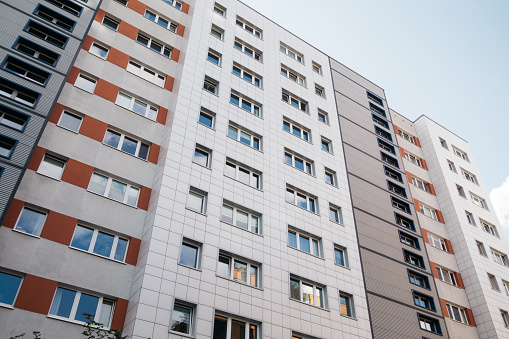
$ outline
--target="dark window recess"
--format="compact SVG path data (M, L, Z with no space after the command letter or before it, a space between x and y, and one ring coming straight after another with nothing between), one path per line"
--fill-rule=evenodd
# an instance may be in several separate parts
M401 173L398 172L386 166L384 166L385 175L391 178L400 182L403 182Z
M40 94L36 92L3 78L0 78L0 95L11 99L18 102L34 107L40 95Z
M425 275L411 270L408 270L409 279L412 284L428 289L430 289L430 285L428 276Z
M16 49L39 60L54 66L59 58L59 54L58 54L35 43L31 41L24 38L20 37L14 47Z
M18 112L2 105L0 105L0 124L20 131L24 129L29 117L26 115Z
M45 0L48 2L76 16L80 15L83 9L83 7L69 0Z
M436 309L433 297L414 291L413 290L414 303L415 305L435 312L437 310Z
M390 191L394 192L394 193L406 198L407 197L406 192L404 188L389 181L388 182L388 187Z
M442 333L440 325L439 320L420 314L418 314L420 328L423 330L438 334L438 335L442 335Z
M400 237L400 241L405 244L416 249L420 250L420 246L419 243L418 238L415 237L409 234L400 231L399 233Z
M399 168L399 166L398 161L394 158L382 152L381 153L381 157L382 161L383 161L395 167Z
M391 133L388 132L381 129L377 126L373 126L375 127L375 133L383 138L392 142L392 138Z
M404 258L405 262L420 268L425 269L424 261L422 257L422 256L416 254L407 250L403 249Z
M386 118L386 114L384 110L377 106L370 103L370 110Z
M374 102L383 107L383 100L379 97L375 95L370 92L367 92L367 95L368 99Z
M68 40L68 38L63 35L56 32L46 27L35 22L30 20L28 24L25 29L29 33L39 38L55 45L62 48L64 47Z
M392 197L391 196L392 202L392 204L395 208L399 209L408 213L412 213L410 211L410 205L407 203L399 199Z
M0 155L1 157L10 158L14 149L16 144L16 140L2 135L0 135Z
M390 144L381 140L382 139L378 139L378 143L379 147L393 154L397 154L395 152L395 147Z
M3 66L4 69L19 76L27 79L42 85L45 85L51 74L27 63L9 56L8 56Z
M102 24L116 31L117 30L120 23L118 20L114 19L107 15L105 15L103 19Z
M413 220L410 219L397 213L395 213L395 215L396 223L399 225L415 232L415 226Z
M372 118L374 122L386 128L386 129L390 129L388 121L387 121L381 118L374 114L372 114Z
M76 23L76 22L42 5L39 5L36 9L34 14L68 31L72 31Z

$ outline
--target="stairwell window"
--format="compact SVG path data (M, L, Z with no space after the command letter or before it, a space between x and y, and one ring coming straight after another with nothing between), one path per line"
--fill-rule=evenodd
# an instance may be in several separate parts
M395 198L391 196L392 203L393 207L406 212L410 214L410 205L404 201Z
M24 30L29 33L39 38L60 48L64 48L68 41L67 37L31 20L30 20Z
M394 158L382 152L379 153L381 153L381 157L382 161L386 162L388 164L397 168L399 168L399 166L398 161Z
M372 104L373 103L369 103L370 109L373 112L385 118L387 118L386 114L384 110L377 106Z
M353 296L344 292L340 292L340 314L348 317L355 318L355 313L354 309Z
M316 73L321 75L322 73L322 69L321 65L320 65L317 63L313 61L312 64L312 68L315 73L316 71Z
M475 219L472 213L471 213L467 211L465 211L467 219L467 220L471 225L476 226Z
M347 250L345 247L337 245L335 245L334 249L335 263L340 266L347 267L349 267L348 261Z
M222 65L221 64L221 61L222 55L219 53L211 49L209 49L207 56L207 60L218 66Z
M17 140L4 136L5 135L0 135L0 157L3 157L9 159L11 158L15 148L17 144Z
M220 40L223 40L224 34L224 30L215 25L212 25L211 31L210 34L216 38Z
M342 225L343 223L342 209L338 206L336 206L332 204L330 204L329 207L329 217L331 221L338 223Z
M485 257L489 257L488 256L485 249L484 244L482 242L476 241L477 249L478 247L479 254Z
M2 105L0 105L0 125L6 126L15 130L22 131L24 130L29 120L29 116Z
M397 213L395 215L397 224L410 230L415 231L415 227L414 222L410 219L403 216Z
M0 96L2 96L20 103L26 105L30 107L35 107L38 100L41 94L3 78L0 78Z
M433 298L433 297L414 291L412 291L415 305L429 310L435 312L436 310L435 304Z
M383 100L381 98L374 94L368 91L367 90L367 95L368 99L383 107Z
M374 114L372 114L372 120L379 125L387 129L388 130L390 130L389 124L386 120L382 119L376 115Z
M214 5L214 7L213 12L217 14L222 17L226 17L226 8L220 5L216 2Z
M323 123L327 125L329 125L329 117L328 113L325 112L321 110L318 110L318 120Z
M50 73L47 72L40 69L20 60L10 56L8 56L2 66L3 69L18 76L43 86L45 86L50 77Z
M452 172L457 173L457 171L455 166L453 162L448 160L448 164L449 168Z
M405 262L406 262L412 265L420 268L425 269L424 261L422 256L416 254L411 252L404 249L403 251L404 257Z
M69 0L45 0L48 2L58 7L63 9L63 10L68 12L75 16L80 16L81 13L83 9L83 7Z
M13 48L23 53L50 65L55 66L60 56L60 55L31 41L21 37L19 37L17 42Z
M419 324L421 329L427 331L438 334L438 335L442 335L440 324L438 320L421 314L418 314Z
M327 152L332 154L332 142L324 137L322 137L321 140L321 146L322 150L326 151Z
M218 90L219 82L207 76L205 76L203 87L203 89L215 95L218 95Z
M384 169L385 175L389 177L402 183L403 182L401 173L398 172L386 166L384 166Z

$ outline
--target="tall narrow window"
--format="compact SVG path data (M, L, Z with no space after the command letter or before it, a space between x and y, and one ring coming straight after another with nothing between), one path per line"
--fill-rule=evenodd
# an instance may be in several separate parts
M344 292L340 292L340 311L342 315L354 318L355 317L353 300L353 296Z
M344 247L337 245L334 247L334 251L335 263L338 265L346 267L349 267L348 262L347 249Z
M183 302L176 300L174 304L172 313L171 318L170 328L170 332L175 332L188 335L194 335L195 307Z
M192 210L196 212L204 214L206 213L207 195L205 192L192 188L191 188L189 192L187 204L187 207Z
M19 276L2 272L0 272L0 305L13 306L19 291L23 278Z

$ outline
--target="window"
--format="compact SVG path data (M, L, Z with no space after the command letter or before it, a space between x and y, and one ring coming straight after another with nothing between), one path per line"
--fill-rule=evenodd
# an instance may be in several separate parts
M422 257L422 256L416 254L411 252L404 249L403 250L404 258L405 262L423 269L425 269L424 261Z
M290 203L314 213L317 213L316 198L312 197L305 193L302 193L292 188L287 185L286 192L286 201Z
M509 282L502 280L502 281L506 295L508 295L509 297Z
M210 34L215 37L219 39L219 40L223 40L224 32L224 30L215 25L212 25L211 32Z
M348 261L347 250L345 247L337 245L335 245L334 249L335 263L338 265L345 267L349 267Z
M436 310L435 304L433 298L433 297L414 291L412 291L415 305L432 311L435 312Z
M107 145L142 159L146 161L149 153L149 145L130 137L118 132L108 129L105 134L104 138L103 143Z
M507 311L501 310L500 309L504 325L507 328L509 328L509 313Z
M71 242L70 247L76 248L81 250L111 259L123 262L124 263L128 245L128 241L127 239L88 227L77 225Z
M419 204L419 208L421 213L428 217L438 221L436 210L432 209L432 208L427 206L420 203Z
M182 8L182 3L178 1L174 0L161 0L168 4L172 6L178 10L180 11Z
M476 241L477 249L478 247L479 254L485 257L487 257L487 254L483 243L478 241Z
M160 87L164 87L165 81L165 76L142 65L136 61L131 60L128 63L126 70Z
M214 10L213 8L214 13L215 13L221 16L221 17L225 17L226 15L226 8L220 5L216 2L214 5Z
M117 31L120 21L117 20L107 15L105 15L103 19L102 24L111 29L115 31Z
M253 100L242 96L236 92L232 91L231 93L230 102L231 103L259 117L261 112L261 105L257 103L256 104Z
M377 139L379 147L393 154L396 154L394 146L378 138Z
M426 289L430 289L430 287L429 280L427 276L417 272L410 270L408 270L409 279L410 283L421 287Z
M189 335L193 335L194 330L195 312L195 307L187 303L176 300L175 301L171 318L170 329L168 329L172 332L176 332Z
M9 274L4 272L0 272L0 305L13 306L16 298L18 294L23 278L15 275Z
M318 110L318 119L319 121L324 123L328 125L329 123L329 117L328 113L324 112L325 111Z
M464 190L462 186L456 184L456 186L459 196L462 196L460 197L466 198L466 195Z
M6 79L0 78L0 96L3 96L20 103L34 108L40 96L40 94L25 87L19 85Z
M234 44L234 48L261 62L262 60L262 52L241 41L241 40L236 38Z
M281 71L280 73L284 76L297 83L303 86L307 85L306 84L306 80L304 76L298 73L293 70L282 64L281 65Z
M442 335L442 333L440 325L439 320L420 314L418 314L419 324L421 329L427 331Z
M45 0L48 2L76 16L80 15L83 9L84 8L80 6L73 2L69 0Z
M386 162L387 163L392 166L399 168L399 166L398 161L394 158L382 152L379 153L381 153L381 157L382 161Z
M413 144L415 144L415 140L413 136L410 135L406 132L399 129L399 133L398 134L405 140Z
M455 167L454 163L448 160L448 164L449 168L452 172L457 173L457 171Z
M417 238L406 233L400 231L399 234L401 243L405 244L416 249L420 250L420 247L419 242Z
M146 117L151 120L156 120L158 111L158 108L139 100L132 97L124 93L119 92L115 103L120 106L131 111L140 115Z
M478 185L478 183L477 179L475 175L461 168L462 176L469 181L477 185Z
M283 129L288 132L304 140L309 142L311 141L310 136L310 130L289 120L290 119L284 119L283 122Z
M465 211L467 219L469 223L470 224L474 226L476 226L475 220L473 214L467 211Z
M46 154L43 159L37 171L37 173L45 175L58 180L61 178L66 161L61 160L55 157Z
M221 64L222 55L221 54L210 49L209 50L207 56L207 60L213 63L218 66L222 65Z
M437 236L433 234L429 233L428 232L428 236L429 244L434 247L444 251L447 252L449 252L447 248L446 243L444 239Z
M325 98L325 91L323 87L319 85L315 84L315 94L322 98Z
M180 251L179 264L189 267L198 269L200 267L201 245L195 242L185 239L182 242Z
M67 319L73 321L79 322L84 324L88 321L84 313L92 314L92 320L103 325L107 329L109 328L112 320L115 302L112 300L61 287L58 287L55 294L49 313L49 315L62 319Z
M325 168L325 182L333 186L337 186L336 172L327 168Z
M237 162L227 157L225 168L225 175L236 180L253 187L261 190L261 172L245 167Z
M342 225L343 225L343 220L342 211L341 207L340 207L330 204L329 207L329 216L331 221L338 223Z
M233 139L239 141L244 144L257 150L260 150L261 144L261 137L257 136L255 136L239 128L230 124L228 130L228 136Z
M9 159L11 157L17 143L17 141L13 139L0 135L0 157L4 157Z
M14 229L22 232L36 236L39 236L46 219L46 213L41 212L27 207L24 207L21 213Z
M353 297L353 296L340 291L340 309L341 315L342 315L350 317L355 318L354 310Z
M245 69L238 64L234 63L232 71L233 74L241 78L258 87L261 87L261 76L257 75L254 73Z
M436 268L439 279L439 280L455 286L458 286L456 278L455 273L451 271L449 271L443 268L437 266Z
M54 66L59 59L60 55L33 42L21 37L19 37L17 42L14 46L15 49L21 52L39 60L50 65Z
M280 43L280 51L286 54L290 57L303 64L303 55L290 48L286 46L282 43Z
M96 83L97 85L97 80L91 78L83 74L79 74L74 85L79 88L84 90L90 93L93 93L95 89Z
M321 75L322 73L322 69L321 65L320 65L317 63L313 61L312 63L312 67L313 71Z
M3 64L3 68L7 71L17 75L28 80L44 86L47 82L50 76L50 73L44 71L27 63L12 57L8 56Z
M92 192L112 199L132 206L136 206L140 189L129 184L124 183L114 179L94 172L92 175L88 188L88 190Z
M453 148L453 153L457 156L468 162L469 162L469 161L468 157L466 153L454 147Z
M396 221L397 224L413 231L415 231L415 228L414 223L412 220L405 217L397 213L395 213Z
M225 222L238 227L256 234L261 234L261 215L243 208L239 208L233 203L225 202L222 207L221 221Z
M395 198L391 196L392 203L393 207L394 207L400 210L404 211L408 213L411 213L409 204L401 200Z
M499 264L506 266L509 266L509 263L506 255L491 248L491 251L494 261Z
M444 139L440 138L439 139L440 143L443 148L448 149L447 143Z
M307 102L284 90L282 92L282 100L287 103L298 109L303 110L301 111L307 112L308 103Z
M385 118L386 118L386 114L384 110L375 105L374 105L371 103L369 103L370 109L373 112Z
M156 13L150 10L146 10L144 16L148 19L171 31L171 32L175 33L177 32L178 24L175 23L164 17L163 17Z
M389 191L390 191L401 196L407 198L406 191L404 188L389 181L387 181L388 183L388 187Z
M63 111L63 112L58 123L58 125L62 127L70 130L77 133L81 125L82 119L83 121L82 117L76 115L66 111Z
M391 178L400 182L403 182L401 173L398 172L386 166L384 166L384 169L385 175Z
M255 287L260 287L260 265L252 263L246 260L236 258L221 251L219 255L218 266L218 276L236 281Z
M288 245L291 247L318 257L323 257L323 254L321 252L321 239L317 237L304 233L296 229L289 227L288 230Z
M203 89L215 95L218 95L218 90L219 82L207 76L205 76L204 82Z
M30 20L28 24L24 30L29 33L47 42L57 46L63 49L69 39L67 37L52 30L31 20Z
M199 123L212 129L214 129L215 115L216 114L202 107L202 109L201 109L198 121Z
M250 33L261 39L262 37L262 30L249 23L243 19L237 16L236 23L236 25L241 27Z
M327 152L332 154L332 145L331 141L323 137L321 139L321 146L322 150L326 151Z
M372 114L372 120L379 125L389 130L390 129L389 124L386 120L382 119L376 115L374 114Z
M424 180L418 179L412 176L412 182L414 186L429 193L430 193L430 187L428 183L423 181Z
M120 4L126 7L127 7L128 1L130 0L113 0Z
M368 91L367 90L367 95L368 99L383 107L383 100L381 98L374 94Z
M260 325L248 320L242 320L233 318L216 313L214 319L213 331L213 335L212 339L241 339L239 338L260 339L260 331L259 329Z
M204 167L210 168L211 164L211 150L199 145L198 144L195 148L193 159L193 162Z
M309 174L312 175L314 174L313 167L313 161L307 159L301 156L290 151L285 149L285 163L296 168Z
M206 213L207 195L207 193L192 187L191 187L189 191L188 199L187 204L187 208L199 213L204 214Z
M24 130L29 119L29 116L11 109L5 106L0 105L0 125L1 125L20 131Z
M485 220L480 219L481 225L484 231L494 236L499 238L499 235L497 230L495 226L484 221Z
M321 286L314 283L309 282L305 282L296 277L292 276L290 278L290 298L296 300L312 305L322 308L325 308L325 299L324 292L325 288Z
M392 142L392 137L390 133L381 129L377 126L374 126L375 130L375 134L376 134L387 140Z
M141 44L162 55L165 57L170 58L172 51L173 48L156 41L152 38L140 32L139 31L136 41Z
M406 152L405 153L405 158L410 162L420 167L423 167L421 160L421 159L413 155Z
M99 57L103 59L106 59L109 52L109 48L103 46L98 44L95 42L93 42L89 50L90 53Z
M492 289L498 292L500 292L500 291L497 280L495 276L489 273L487 274L490 282L491 286Z
M470 192L471 198L473 203L478 206L487 210L488 210L488 208L487 204L485 200L471 193Z

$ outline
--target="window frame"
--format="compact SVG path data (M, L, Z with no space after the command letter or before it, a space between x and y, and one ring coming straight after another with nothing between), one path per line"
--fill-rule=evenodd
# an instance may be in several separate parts
M48 214L48 212L42 210L36 207L35 207L24 205L22 209L17 218L15 226L14 225L13 230L25 234L39 238L43 228L47 220ZM43 220L42 221L39 226L35 225L39 228L37 232L33 233L30 233L18 227L23 213L25 209L26 209L39 214L44 215L41 220Z
M9 107L0 104L0 125L20 132L24 132L30 120L30 116L24 113L22 113ZM11 124L4 123L4 120L8 121L12 121L13 119L18 120L24 120L22 124L15 122L16 123L22 127L20 128L15 127ZM6 117L10 117L10 119L6 119Z
M384 172L386 176L401 183L403 183L403 181L401 173L398 172L391 168L384 165Z
M246 68L235 62L234 61L232 68L232 74L255 86L255 87L262 88L262 77L251 71L246 69ZM250 76L252 80L250 82L245 76L246 74ZM238 75L235 71L235 68L239 69Z
M318 198L315 196L313 196L308 193L290 186L287 183L285 194L285 201L300 208L312 213L319 215L318 210ZM303 207L297 204L299 196L299 194L301 199L304 198L306 202L306 207ZM293 194L293 202L288 200L289 194Z
M314 256L318 258L324 258L324 255L322 247L322 238L319 237L300 230L297 228L288 225L287 234L287 246L310 255ZM302 246L301 238L308 240L309 248L309 252L301 248ZM292 234L295 236L296 248L290 244L290 234ZM318 253L315 252L318 251Z
M407 268L408 277L409 279L409 283L422 288L429 290L431 290L431 286L429 281L429 277L426 275L413 270ZM422 279L423 285L415 282L420 282Z
M399 210L407 213L411 215L410 206L408 203L398 198L391 196L391 203L393 207ZM403 206L404 208L401 207Z
M470 192L470 196L473 204L484 209L489 211L488 206L486 200Z
M477 240L476 241L476 245L478 249L480 255L485 257L488 258L488 256L485 248L483 243ZM509 291L508 294L509 296Z
M280 69L280 74L285 77L298 84L306 88L306 77L295 71L287 66L283 64L281 64Z
M235 23L235 25L240 27L242 28L249 33L253 35L261 40L263 40L263 30L248 22L244 19L240 17L237 15ZM248 27L254 32L252 32L246 27Z
M289 119L285 117L283 117L283 130L288 133L295 136L296 137L309 143L312 143L311 138L311 130L301 125L296 123ZM295 130L296 128L302 136L295 134ZM288 129L284 128L288 125Z
M465 211L467 218L468 223L476 227L477 227L474 216L472 213L465 210Z
M282 92L281 100L286 103L295 108L308 114L309 103L306 101L287 91L283 89ZM294 101L295 103L297 105L294 105Z
M94 255L99 257L108 259L113 261L122 263L126 263L127 254L129 249L130 243L130 238L111 233L107 231L83 224L78 222L74 230L72 238L70 243L68 247L79 251ZM114 237L113 243L112 243L109 256L105 256L101 254L93 252L97 243L97 239L99 232ZM92 236L88 245L88 249L83 249L72 245L74 238L79 227L85 228L93 231ZM125 251L122 259L123 260L115 259L116 253L120 239L126 241Z
M181 2L180 1L172 0L161 0L164 2L168 4L176 9L180 11L182 11L182 6L183 6Z
M439 335L442 335L442 332L439 320L436 319L425 315L423 314L417 313L418 320L420 329L424 331L425 331ZM423 328L423 323L428 325L427 327L425 324ZM429 325L429 329L427 328Z
M332 186L337 188L338 187L338 183L336 171L330 169L326 167L324 167L325 183ZM328 180L329 178L329 182Z
M89 93L93 94L97 85L98 81L92 77L80 72L77 77L75 83L74 81L74 86ZM92 86L91 88L87 87L87 85Z
M60 181L65 169L67 162L67 161L60 158L47 153L45 153L38 168L36 172L47 177ZM41 170L41 168L46 159L47 158L51 159L54 161L58 162L62 164L62 167L60 167L60 172L56 177L44 172L44 169Z
M170 31L176 35L179 24L170 19L166 17L161 15L155 11L147 7L143 16L147 19ZM153 16L154 16L154 20L147 16L147 12ZM166 26L162 24L161 25L161 20L163 20L167 22ZM174 27L174 29L171 28Z
M346 317L354 319L356 319L354 300L354 296L351 294L341 291L339 291L339 297L340 315ZM343 305L345 305L345 306L347 310L347 314L343 313ZM342 299L345 299L346 303L345 304L342 303Z
M227 9L223 6L215 2L214 5L213 12L217 14L224 18L226 18L226 13ZM217 11L216 12L216 7L221 13L222 11L222 14Z
M108 14L105 14L103 17L102 21L101 19L101 24L108 28L113 30L114 31L118 31L118 30L121 20L117 19L113 17ZM111 25L107 23L105 23L105 20L108 20L115 24L117 25Z
M262 137L248 130L241 127L236 124L232 124L231 120L230 122L228 128L227 136L232 139L258 151L262 152ZM241 141L242 137L242 133L243 133L250 136L250 143L249 145ZM230 135L230 130L233 130L231 129L236 129L237 138L232 138L234 137ZM254 146L258 144L258 148Z
M453 162L449 160L447 160L449 169L453 172L456 173L457 173L457 172L454 162Z
M465 310L466 309L459 306L454 305L448 302L447 301L446 305L448 316L449 319L468 325L470 325L466 316ZM458 314L457 315L454 313L454 309L456 309ZM456 318L459 314L460 319L456 319Z
M24 276L16 273L12 273L8 271L2 270L1 269L0 274L0 276L4 274L10 276L15 277L20 279L15 293L11 304L7 303L0 302L0 307L4 307L8 308L13 309L22 286L24 281ZM2 291L2 287L8 287L4 285L0 285L0 292L3 292ZM4 294L0 293L2 295Z
M395 223L400 226L406 228L404 229L410 230L414 232L416 231L415 225L414 221L400 214L395 212ZM405 224L408 223L408 226Z
M196 305L184 301L180 299L174 298L173 304L171 312L170 321L168 332L178 335L194 337L195 333L196 313ZM189 317L187 325L188 330L187 332L188 333L172 329L174 325L174 321L175 309L176 307L180 307L180 308L189 310Z
M232 158L226 157L225 167L224 174L227 177L256 189L262 190L262 172L251 168L248 166L240 163ZM239 172L243 171L247 172L249 176L249 184L239 178ZM227 166L231 167L234 166L235 176L228 175L226 170ZM253 186L253 180L257 183Z
M218 96L219 90L219 82L211 77L205 76L203 85L202 89L216 96Z
M399 163L397 159L381 151L380 150L381 158L381 159L384 163L389 165L395 168L400 168L399 165Z
M284 154L284 163L300 171L315 177L314 161L300 155L286 148L285 147ZM300 168L296 166L297 160L298 160L302 163L303 169L300 169ZM291 163L287 162L288 158L291 158Z
M315 83L315 94L319 96L321 98L326 99L325 90L325 88L324 87L319 85Z
M329 120L329 114L326 112L320 109L318 109L318 120L323 123L327 125L330 125ZM323 119L319 118L322 116L323 116Z
M507 255L490 247L490 250L492 254L493 260L497 263L504 266L509 267L509 261Z
M292 48L289 47L285 44L281 42L280 43L280 49L279 47L280 52L284 53L285 54L291 58L304 65L304 56L302 53L298 52ZM294 56L290 55L293 54Z
M234 43L234 49L235 49L243 53L260 62L263 63L263 58L262 60L263 53L257 49L245 43L241 40L237 38L235 38ZM252 53L247 52L246 49L252 51Z
M129 95L124 92L120 90L117 95L117 97L115 101L115 104L138 115L148 119L152 121L157 121L158 116L159 112L159 107L154 106L151 104L145 101L138 99L133 96ZM146 107L144 115L140 114L134 110L133 109L136 102L137 101L142 104L146 104ZM119 99L122 95L125 98L129 97L130 102L129 103L128 107L126 107L118 103ZM150 116L150 111L154 111L155 116L153 120Z
M328 153L333 155L332 141L330 139L326 138L323 136L321 136L321 150L322 150Z
M231 90L230 94L230 98L229 102L233 105L242 109L252 114L257 117L262 118L262 105L251 99L233 90ZM249 104L250 110L246 109L244 105L245 104ZM234 99L239 102L237 103L233 102L234 98L232 97L236 97L238 99Z
M495 225L493 225L481 219L479 219L483 230L484 231L489 234L498 238L500 238L498 231Z
M412 176L412 184L419 189L431 194L429 183L428 183L421 179L417 178L414 176Z
M41 86L46 87L50 79L52 74L28 63L17 58L11 55L7 55L2 63L2 69L8 72L26 80ZM7 68L11 64L15 68L22 70L24 72L20 72L13 69ZM38 81L34 79L38 77L44 78L44 81ZM33 73L32 77L28 76Z
M89 53L98 57L106 61L109 54L110 48L103 45L94 41L91 45L88 51ZM96 48L100 50L101 48L106 50L106 54L104 58L100 55L92 51L92 46L93 48L95 44Z
M418 291L416 291L412 289L412 294L414 301L414 305L433 312L436 312L436 308L434 300L435 299L431 296ZM429 303L429 307L423 306L421 302L424 298L424 303ZM417 304L416 298L420 301Z
M29 56L46 64L52 66L56 66L60 58L60 54L59 54L36 43L21 36L19 36L16 40L12 47L14 49L25 55ZM27 50L33 51L33 54L30 54ZM41 56L45 57L46 60L39 58ZM48 60L54 60L55 61L51 62L47 61ZM21 45L22 49L19 49Z
M312 70L316 73L320 75L324 75L322 73L322 66L314 61L312 61Z
M344 226L344 222L343 218L342 209L341 207L329 203L329 220L340 225ZM332 213L337 214L338 218L338 221L331 219Z
M201 271L202 258L203 248L203 244L197 242L193 240L183 237L183 238L180 245L179 252L178 265L179 265L193 269L199 270ZM186 264L182 262L182 258L183 250L184 246L193 247L196 249L196 254L194 267Z
M415 139L416 138L407 132L402 130L398 127L398 133L401 138L415 145L416 144Z
M158 54L169 59L171 59L173 52L173 47L170 46L156 40L142 31L139 31L137 37L136 36L135 42L140 44ZM156 44L160 46L160 51L154 48L152 48L152 44ZM144 40L148 40L146 44L139 40L141 36ZM170 51L167 54L166 51Z
M81 14L83 10L83 7L78 5L73 2L66 0L45 0L52 4L75 16L80 17ZM73 9L68 5L71 4L77 7L81 7L80 8L79 12L76 8Z
M208 193L197 188L191 186L189 189L187 196L186 203L186 209L204 215L208 214L207 213ZM201 197L201 206L200 210L198 210L190 206L190 196L192 195Z
M500 309L501 314L505 328L509 328L509 313L506 311Z
M438 274L438 279L443 282L453 286L459 287L456 277L456 272L450 270L442 267L440 266L436 266L437 276Z
M212 328L212 332L213 338L215 334L216 319L221 319L226 321L226 334L225 339L231 339L231 332L233 320L240 323L244 323L245 329L244 338L248 338L261 339L261 333L262 323L244 318L231 316L225 313L220 312L216 311L214 314L214 320ZM250 335L252 329L256 330L254 336Z
M421 250L421 249L418 238L414 236L400 230L398 230L398 232L400 240L401 243L406 245L412 248L419 250Z
M470 162L467 153L461 150L454 146L452 146L453 150L453 154L454 154L458 157L468 162Z
M367 94L367 98L377 104L383 107L384 107L383 103L383 99L378 96L367 90L366 92Z
M128 72L155 85L159 87L164 88L166 81L166 75L163 74L149 67L147 67L138 61L131 58L128 62L126 69ZM142 76L146 73L150 74L153 78L152 80L147 76ZM136 73L135 71L136 68Z
M348 251L346 247L340 245L334 244L334 261L336 265L346 268L350 268L349 264L348 255ZM341 254L342 260L344 264L342 265L339 263L338 262L336 254L336 252L342 253Z
M328 308L326 286L306 279L303 279L295 275L290 274L289 285L289 296L290 300L296 301L310 305L319 308L327 310ZM299 299L293 298L291 290L292 280L299 283ZM303 285L304 283L307 287L311 287L313 292L309 299L310 302L307 302L304 300ZM321 290L321 295L322 299L320 305L316 305L314 296L317 300L320 297L318 291Z
M428 239L430 246L434 247L447 253L450 253L448 249L444 238L442 238L432 233L428 232Z
M223 29L218 26L214 24L212 24L210 32L210 35L222 41L224 41L224 36L225 32L224 29Z
M66 46L70 38L53 30L30 19L25 26L23 30L27 33L40 39L61 49L65 49ZM42 35L38 35L30 31L30 29L36 31ZM49 40L62 41L58 43ZM54 34L52 37L48 32L48 31Z
M81 127L83 121L83 117L77 114L75 114L64 109L61 115L57 124L57 126L58 126L74 133L78 134ZM61 124L62 120L62 119L64 115L68 115L72 116L76 118L79 118L80 122L78 127L77 130L74 130Z
M406 250L407 249L402 249L403 253L404 262L418 268L425 270L426 268L423 257L422 256L410 251ZM417 260L419 263L418 265L413 262Z
M381 108L375 105L370 102L369 104L369 108L371 112L375 113L384 118L387 119L387 115L384 109Z
M434 221L439 221L437 213L436 212L438 211L433 208L423 204L424 203L419 202L419 207L420 213L431 219L436 220Z
M238 205L224 199L221 208L221 212L220 221L257 235L262 235L262 230L263 226L262 221L262 215L247 208L238 206ZM237 225L238 217L239 212L247 215L247 228ZM226 206L231 209L232 213L232 220L231 222L225 219L223 211ZM252 221L255 219L257 220L257 224L258 225L254 226ZM256 232L252 229L256 226Z
M212 150L209 149L201 145L197 144L196 143L194 151L195 149L195 151L193 155L193 163L206 168L209 169L211 168L212 158ZM205 165L202 164L197 161L196 160L195 156L196 150L198 150L204 153L207 153L207 161Z
M501 292L499 287L497 279L495 275L488 273L487 274L488 278L492 289L498 292Z
M8 99L31 108L35 109L42 94L19 84L4 78L0 76L0 96ZM27 98L33 99L34 102L23 99L22 96L29 97ZM12 92L9 93L2 90L3 87Z
M146 143L136 138L132 137L110 127L108 127L103 139L102 144L122 152L133 156L142 160L147 161L149 157L151 148L151 143ZM122 149L123 148L123 144L126 138L136 142L136 151L132 154ZM108 132L119 135L118 145L116 147L105 142ZM143 145L146 146L147 151L146 152L146 158L141 157L140 152Z
M203 107L201 107L200 112L198 116L198 124L200 124L204 126L213 130L215 130L216 114L213 112ZM210 117L210 126L200 120L202 116L207 116L209 119Z
M461 172L463 177L464 178L469 181L479 186L478 180L477 179L475 175L460 167Z
M96 171L93 171L87 190L89 192L109 199L132 207L137 208L138 203L141 191L141 187L139 186L132 185L126 182L100 173ZM109 195L113 181L115 181L126 186L124 196L122 201L109 197ZM94 174L103 178L107 178L107 182L105 188L105 193L101 194L90 189L90 185L94 176ZM127 202L129 199L129 193L132 189L137 190L138 193L136 198L136 202L132 205Z
M222 55L222 54L213 50L209 48L207 55L207 56L206 60L212 63L217 66L221 67ZM211 54L216 57L217 57L217 63L211 60L210 56Z
M242 257L237 256L225 251L219 250L218 259L217 261L218 263L216 270L216 276L238 283L251 287L261 289L263 288L262 283L262 264L253 261ZM241 279L238 278L239 272L235 278L235 262L246 265L246 280L245 282ZM219 265L221 258L228 260L228 277L219 274ZM255 285L252 284L253 280L251 268L254 267L256 271L255 281Z

